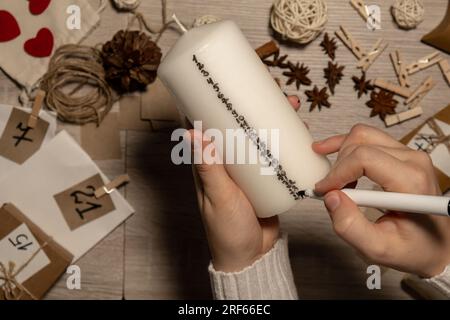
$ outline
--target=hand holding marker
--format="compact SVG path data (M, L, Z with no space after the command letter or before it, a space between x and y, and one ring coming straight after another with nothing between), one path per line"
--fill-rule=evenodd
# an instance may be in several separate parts
M343 192L359 206L376 208L397 211L413 213L429 214L445 216L450 216L450 197L409 194L403 193L349 189L342 189L341 191ZM323 200L323 197L316 195L313 190L305 190L305 196L314 199Z

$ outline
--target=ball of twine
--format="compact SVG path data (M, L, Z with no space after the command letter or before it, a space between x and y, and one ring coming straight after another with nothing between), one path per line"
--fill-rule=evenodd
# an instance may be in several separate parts
M80 124L95 122L99 125L104 118L111 109L114 102L113 93L105 79L105 73L101 56L101 52L95 48L87 46L69 44L62 46L56 50L50 61L48 71L42 79L40 87L47 92L46 99L46 104L49 109L57 112L58 118L69 123Z
M222 20L221 18L213 15L205 15L203 16L198 17L193 21L192 26L193 27L198 27L204 25L210 24Z
M327 6L324 0L278 0L274 3L270 19L272 28L280 34L284 38L300 44L305 44L310 42L316 38L323 30L328 19L327 10Z
M120 10L127 11L131 11L137 8L140 4L140 0L113 0L115 7Z
M400 28L407 29L412 29L416 27L423 21L424 17L424 6L422 0L396 0L392 8L392 14L396 22Z

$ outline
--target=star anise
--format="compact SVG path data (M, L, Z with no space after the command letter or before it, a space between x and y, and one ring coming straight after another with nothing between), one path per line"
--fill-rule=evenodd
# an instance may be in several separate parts
M278 52L273 55L273 59L271 60L270 60L267 58L262 60L264 64L265 64L270 67L278 67L282 69L288 68L289 67L288 62L285 62L286 58L287 60L288 55L286 55L280 56L279 52Z
M283 75L289 77L288 81L287 81L286 85L289 85L295 82L296 84L297 90L299 89L301 84L306 85L311 85L311 81L307 76L310 70L302 63L299 67L299 62L295 66L292 62L288 62L288 66L290 70L290 71L283 72Z
M334 91L337 84L339 84L339 83L343 76L343 70L346 68L343 66L339 66L338 63L334 64L330 61L328 63L328 67L324 69L324 76L332 94L334 95Z
M313 111L317 106L320 112L323 106L324 107L330 108L332 106L331 105L328 101L329 96L327 93L327 87L323 87L320 91L316 85L312 90L306 90L305 93L307 95L308 99L307 101L312 103L311 104L309 112Z
M255 50L258 55L265 65L272 67L287 68L288 66L287 62L285 62L288 56L286 55L280 57L280 50L277 44L272 40L255 49ZM268 58L273 58L274 59L270 59Z
M371 100L366 103L367 106L372 109L370 117L379 116L383 121L387 115L395 114L395 109L399 101L393 99L394 95L395 94L383 89L378 90L380 91L373 90L371 94Z
M358 98L361 98L362 94L366 94L370 91L374 90L374 86L372 85L370 80L366 80L366 73L362 71L362 74L360 78L353 76L352 79L354 83L354 88L355 90L358 94Z
M325 53L326 54L333 60L335 59L335 53L337 48L337 44L335 38L331 38L331 40L327 32L326 34L325 32L323 41L320 44L320 45Z

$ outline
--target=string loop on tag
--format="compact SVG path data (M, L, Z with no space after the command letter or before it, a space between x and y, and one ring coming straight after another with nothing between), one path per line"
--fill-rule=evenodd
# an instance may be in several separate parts
M139 26L139 30L142 31L145 29L148 32L153 35L156 35L155 43L158 43L164 33L168 28L172 24L176 22L173 20L167 20L167 0L161 0L162 8L162 25L159 29L155 29L149 26L142 13L133 10L130 12L134 15L128 24L127 29L128 31L137 19Z
M101 52L90 46L68 44L58 48L51 59L49 65L49 69L41 81L40 88L47 92L45 100L47 107L57 113L59 119L70 123L83 124L91 122L95 122L98 126L111 109L115 101L118 99L107 82Z

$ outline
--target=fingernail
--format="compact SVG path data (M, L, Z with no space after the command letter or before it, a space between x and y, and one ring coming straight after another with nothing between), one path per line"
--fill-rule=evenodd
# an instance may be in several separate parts
M314 189L315 191L319 191L320 192L319 190L321 189L322 181L323 180L320 181L315 184L315 188Z
M324 200L326 208L329 210L327 211L334 212L340 205L340 200L339 195L333 192L332 194L326 195Z
M319 145L324 143L326 141L324 140L321 140L313 142L314 145Z
M313 190L315 195L319 197L323 197L325 194L322 192L318 191L315 189Z

